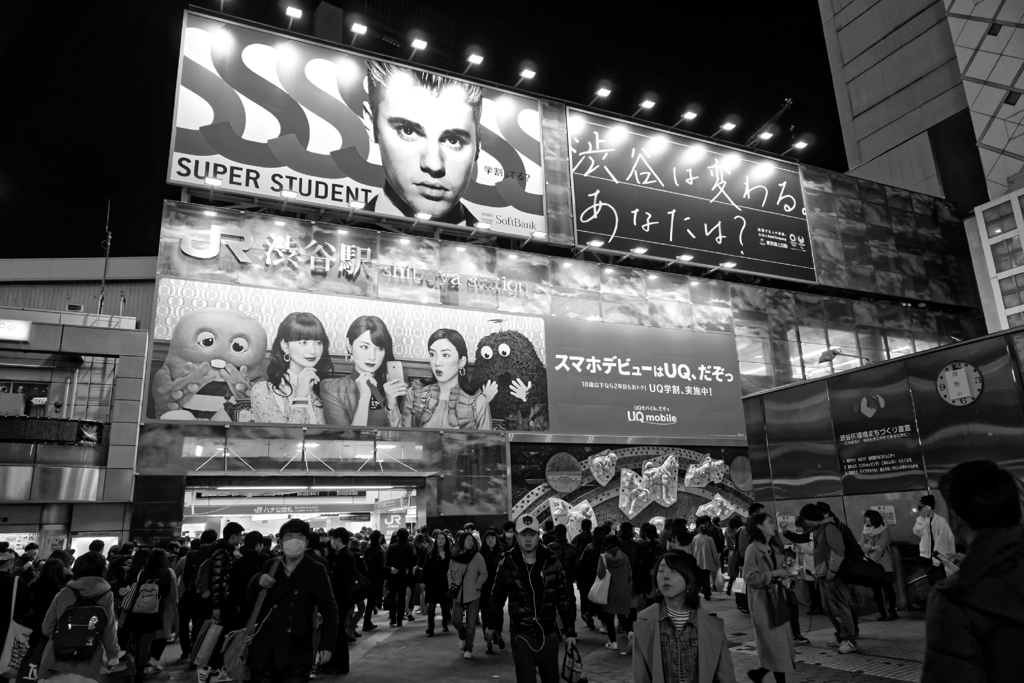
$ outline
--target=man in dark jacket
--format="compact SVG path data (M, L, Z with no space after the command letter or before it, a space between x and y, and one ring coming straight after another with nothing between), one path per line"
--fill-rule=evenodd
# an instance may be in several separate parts
M567 580L570 584L575 583L576 579L577 553L576 549L567 539L567 527L563 524L557 524L554 529L554 541L548 544L548 548L553 551L561 564Z
M504 553L516 546L515 533L515 522L509 521L503 522L503 531L498 540L499 546Z
M949 510L949 523L957 543L967 546L967 555L950 558L960 562L960 569L937 584L929 599L926 627L926 648L921 682L940 683L967 681L978 683L995 683L1021 679L1021 654L1024 650L1024 530L1021 526L1021 502L1013 476L990 461L973 461L958 465L941 477L939 486Z
M409 540L409 533L407 529L402 528L397 531L396 542L389 546L385 557L386 575L388 579L390 626L395 627L402 627L403 617L412 622L412 614L406 614L406 589L410 584L412 571L416 563L416 554Z
M238 522L229 522L223 529L222 538L213 544L210 550L210 601L212 609L212 618L221 622L226 632L237 627L240 617L236 603L230 599L230 586L229 577L235 558L235 550L241 542L244 529Z
M229 599L243 622L247 620L249 615L245 608L249 583L253 577L260 573L262 568L266 561L262 554L264 538L260 532L252 531L244 535L242 556L234 561L229 571Z
M354 557L348 547L351 534L346 528L340 527L328 531L334 564L331 569L330 582L339 609L339 623L338 634L331 661L328 666L320 670L325 673L349 673L348 643L355 640L353 626L347 622L354 605L351 598L351 588L355 578L356 569Z
M31 597L27 581L17 580L17 595L13 595L15 587L15 576L14 572L17 555L15 550L6 542L0 542L0 604L5 612L0 621L0 643L4 643L11 623L10 616L11 603L14 599L14 621L24 625L28 624L32 614Z
M385 564L385 554L381 546L381 532L375 529L369 536L369 543L364 555L364 562L366 566L366 575L370 582L370 594L367 599L363 627L363 631L367 632L378 628L371 621L374 611L379 607L383 593L383 589L388 573Z
M593 540L591 519L583 519L580 524L581 530L571 542L576 550L576 579L580 596L580 614L589 626L593 623L592 619L588 621L589 608L588 593L593 583L588 584L584 572L580 571L580 563L585 549Z
M846 554L846 550L842 532L836 524L834 516L828 516L815 504L807 504L799 511L806 527L811 528L814 542L814 555L815 573L821 594L822 604L826 615L836 629L836 639L840 643L839 654L846 654L856 650L857 625L854 616L854 605L851 587L839 575L839 571ZM796 534L786 536L796 538Z
M187 553L182 579L184 591L179 598L178 608L179 624L179 635L182 654L181 658L187 660L190 656L193 636L197 635L203 624L210 616L209 600L200 597L195 589L195 582L199 567L208 559L213 543L217 541L217 531L210 529L205 529L200 536L198 548Z
M533 515L522 515L516 523L518 546L502 556L492 592L487 640L494 641L502 630L503 610L507 598L510 623L510 633L517 683L535 683L538 670L542 683L559 683L558 643L559 637L556 615L560 616L566 642L575 644L576 634L575 629L576 609L570 585L554 552L539 543L540 527Z
M251 588L248 604L253 605L259 593L257 586L268 590L257 620L262 626L251 643L247 663L253 675L252 683L307 683L314 664L329 665L336 645L339 621L337 605L331 587L327 569L305 552L310 533L309 523L298 519L290 519L281 527L280 536L284 557L267 562L259 579ZM318 611L322 618L320 647L315 651L315 615Z

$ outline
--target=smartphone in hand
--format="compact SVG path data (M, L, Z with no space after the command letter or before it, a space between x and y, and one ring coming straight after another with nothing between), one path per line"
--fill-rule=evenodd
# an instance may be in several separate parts
M387 373L388 381L399 380L404 380L404 375L403 366L401 361L389 361L387 364Z

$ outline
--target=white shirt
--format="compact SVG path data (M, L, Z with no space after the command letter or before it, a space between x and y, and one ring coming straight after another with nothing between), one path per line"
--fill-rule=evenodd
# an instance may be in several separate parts
M919 516L912 531L921 538L919 545L919 556L932 560L933 566L944 566L938 559L932 558L931 554L934 549L949 558L955 551L955 542L953 534L946 520L936 513L930 518ZM946 568L947 576L950 570Z

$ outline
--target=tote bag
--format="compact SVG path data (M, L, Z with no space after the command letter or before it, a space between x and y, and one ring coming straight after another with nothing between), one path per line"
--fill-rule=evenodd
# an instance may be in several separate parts
M597 605L607 605L609 593L611 576L610 572L606 567L606 572L603 578L600 578L595 581L588 594L588 601ZM603 554L600 559L600 564L604 564Z
M772 626L777 627L788 623L791 617L787 601L785 588L779 583L772 581L765 590L765 594L769 619Z
M13 582L10 612L9 618L10 622L7 634L0 657L0 676L7 678L15 678L23 660L28 652L29 648L28 641L33 630L14 621L15 604L17 597L18 582L20 578L16 576Z
M268 589L262 588L259 594L245 628L233 631L227 634L222 650L223 654L223 668L235 683L245 683L253 678L252 673L248 668L247 661L252 640L269 617L273 610L272 606L263 621L257 625L256 621L267 596ZM280 563L276 562L271 568L270 575L272 579Z

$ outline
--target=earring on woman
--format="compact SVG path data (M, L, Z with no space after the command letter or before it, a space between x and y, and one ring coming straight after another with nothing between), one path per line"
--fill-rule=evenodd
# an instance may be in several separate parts
M465 367L460 367L459 371L459 375L461 376L465 376L466 372L466 371Z
M283 360L286 362L290 362L290 355L287 351L283 353Z

